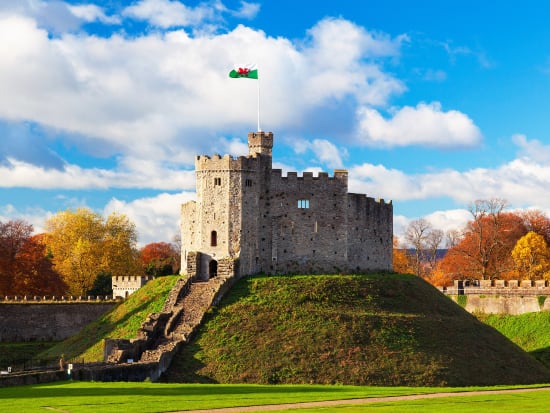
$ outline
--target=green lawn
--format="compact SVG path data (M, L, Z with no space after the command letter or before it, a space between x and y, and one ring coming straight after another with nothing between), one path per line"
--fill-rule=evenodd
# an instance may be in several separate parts
M481 388L431 388L297 385L215 385L193 384L66 382L46 385L0 388L0 398L3 411L32 413L37 412L54 411L76 413L98 412L105 413L148 413L270 404L291 403L309 401L332 400L431 393L445 391L461 391L476 390ZM363 411L420 412L463 412L493 411L506 412L509 405L517 412L547 412L550 398L550 390L530 393L447 398L385 403L373 405L308 409L299 409L300 412L323 411L354 412ZM506 388L502 386L490 389Z

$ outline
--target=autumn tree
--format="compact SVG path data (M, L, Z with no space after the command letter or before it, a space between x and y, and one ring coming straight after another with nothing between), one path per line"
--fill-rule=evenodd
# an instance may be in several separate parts
M32 225L27 223L22 220L12 220L4 223L0 221L0 295L8 295L12 293L15 279L17 255L22 246L30 237L33 231Z
M125 216L114 213L109 216L105 222L102 216L87 209L79 209L75 211L69 210L60 212L48 219L45 226L46 232L46 243L51 253L55 267L69 287L69 292L74 295L85 295L91 290L98 275L102 272L107 272L113 275L128 275L133 273L137 270L135 247L137 236L135 227Z
M140 261L146 273L153 276L159 276L179 273L180 267L180 252L174 244L163 242L149 243L140 250Z
M39 234L31 237L23 244L17 253L16 260L17 264L14 276L14 289L13 294L24 295L47 295L56 296L64 295L67 291L67 286L58 272L55 271L53 264L47 252L47 248L43 241L44 235Z
M513 258L519 273L522 278L531 280L542 279L550 279L550 251L546 242L543 236L531 231L518 240L511 254Z
M395 236L393 242L393 250L392 263L393 271L398 273L407 274L413 273L413 269L410 263L410 258L404 249L400 248L399 249L398 240Z
M548 245L550 245L550 218L545 215L542 211L538 210L528 210L517 213L523 219L524 225L527 231L532 231L542 236Z
M412 259L411 263L413 271L417 276L428 277L435 266L437 259L437 251L443 240L444 235L443 231L436 229L425 219L421 218L410 222L405 232L405 239L412 248Z
M448 251L446 259L452 262L456 272L460 272L460 276L455 278L486 279L501 278L514 269L514 265L509 253L518 239L525 234L525 227L522 220L518 215L504 211L507 205L505 200L495 198L488 200L477 200L469 207L473 220L469 222L463 232L463 236L460 242Z

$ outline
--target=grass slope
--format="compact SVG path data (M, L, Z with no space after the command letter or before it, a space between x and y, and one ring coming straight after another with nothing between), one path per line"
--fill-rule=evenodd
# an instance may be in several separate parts
M160 311L171 289L179 276L168 276L157 278L151 281L131 295L124 301L94 322L88 325L76 335L59 343L39 356L46 358L59 358L62 354L67 359L77 358L87 362L103 361L103 338L134 338L138 330L149 314Z
M417 277L393 274L375 275L300 276L258 276L241 279L216 309L211 311L193 343L183 348L162 380L179 382L258 383L300 383L369 385L448 386L538 383L550 380L548 370L499 333L481 322Z
M544 311L535 313L528 313L520 315L485 315L481 314L477 315L480 320L494 328L533 356L550 369L550 311Z

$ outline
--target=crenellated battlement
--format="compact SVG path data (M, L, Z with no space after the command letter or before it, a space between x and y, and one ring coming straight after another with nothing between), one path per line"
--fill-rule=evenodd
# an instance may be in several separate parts
M57 304L64 303L69 303L73 304L78 303L84 303L88 304L94 302L113 302L118 300L110 296L35 296L24 296L0 296L0 304L44 304L53 303Z
M346 170L335 170L333 176L329 176L328 172L319 171L316 177L313 172L308 171L304 171L300 177L297 172L291 171L287 172L286 176L282 175L282 169L272 169L271 174L272 179L277 179L290 181L294 180L315 181L325 181L338 180L340 181L345 180L347 181L348 174Z
M233 157L229 155L197 156L195 162L197 181L197 203L186 203L181 211L182 247L182 270L204 279L220 274L220 263L227 258L239 263L232 268L241 275L263 272L272 274L301 272L328 273L351 271L392 270L393 203L357 194L348 194L348 170L336 169L332 176L325 172L288 172L284 177L281 169L272 169L273 134L269 132L250 132L248 136L249 156Z
M153 279L154 277L142 275L135 276L112 276L112 283L113 297L115 298L119 297L123 298L127 298L131 294L136 291L144 285L149 281Z
M235 157L228 155L221 156L216 154L211 157L207 155L196 156L195 167L196 172L212 172L231 171L254 170L258 169L258 153L250 156L241 156Z

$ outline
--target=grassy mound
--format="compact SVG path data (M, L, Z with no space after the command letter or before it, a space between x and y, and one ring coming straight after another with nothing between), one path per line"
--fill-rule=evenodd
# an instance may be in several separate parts
M478 315L478 319L491 326L529 353L550 369L550 311L542 311L544 312L529 313L518 315Z
M161 311L165 301L178 276L167 276L157 278L151 281L131 295L124 301L94 322L88 325L77 334L63 341L41 354L41 358L59 358L62 354L67 359L77 358L87 362L103 361L103 338L136 338L136 333L149 314Z
M369 385L448 386L540 383L550 380L549 372L539 363L495 330L481 322L417 277L393 274L378 275L296 276L266 276L248 277L240 280L220 304L209 313L194 342L182 349L163 380L181 382L258 383L300 383Z

